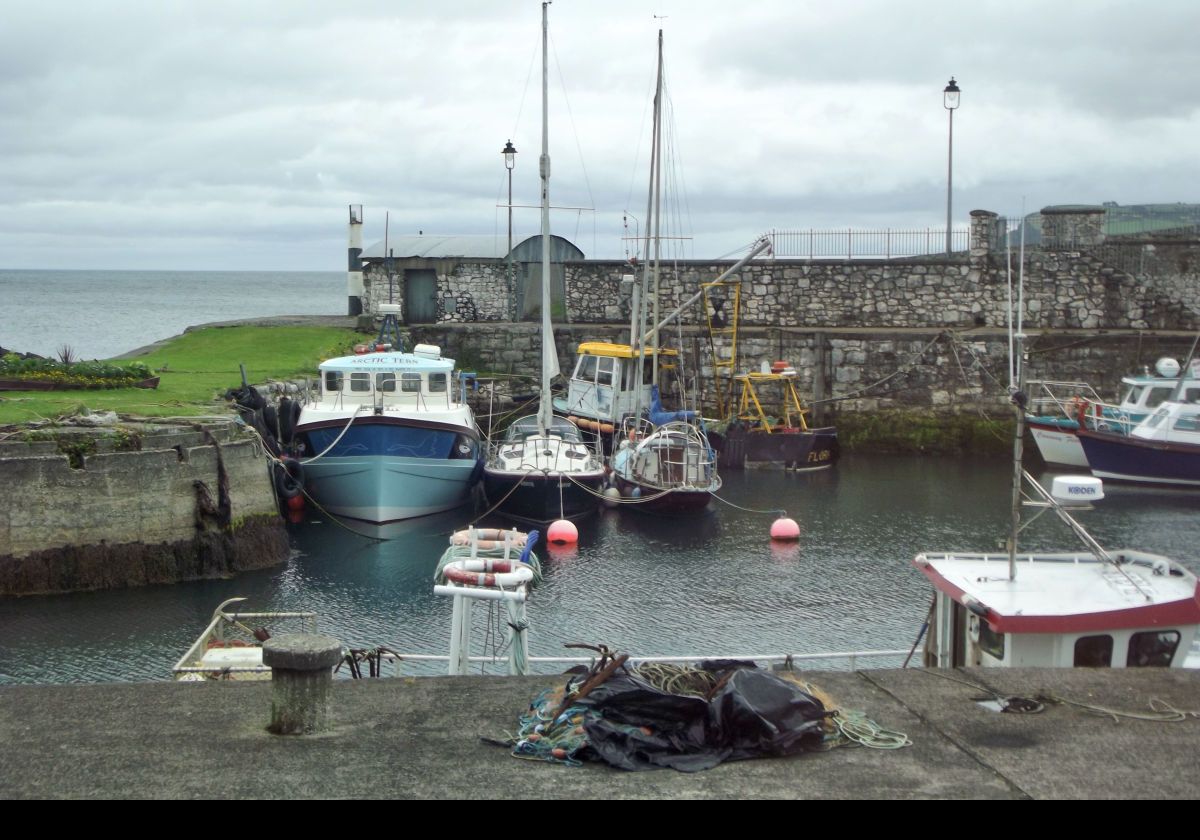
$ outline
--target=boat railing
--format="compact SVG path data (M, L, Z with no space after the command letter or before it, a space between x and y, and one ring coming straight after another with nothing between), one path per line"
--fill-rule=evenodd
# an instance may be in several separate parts
M1116 431L1126 435L1137 422L1123 407L1104 401L1088 383L1032 380L1026 384L1030 394L1030 413L1036 416L1058 416L1078 422L1082 419L1088 428Z
M274 629L267 635L282 635L286 632L317 633L317 614L313 612L225 612L219 607L205 629L172 669L176 676L189 673L208 673L213 669L202 667L199 663L210 646L226 646L231 644L248 647L261 645L263 630L270 624ZM256 672L270 670L264 667L227 668L231 672Z
M581 439L570 439L559 436L552 432L545 436L536 433L526 436L526 440L530 437L536 438L538 445L531 463L528 458L529 448L523 440L500 440L489 443L487 463L498 468L504 468L504 453L514 454L519 450L523 456L522 467L535 470L560 470L564 459L574 466L584 466L598 469L604 464L599 445Z
M774 654L684 655L630 655L628 662L630 666L646 663L657 663L685 665L718 660L750 661L766 667L785 669L837 670L858 671L863 661L889 664L894 667L901 667L911 651L907 648L809 653ZM391 651L382 651L378 654L382 660L392 664L392 676L414 675L412 670L404 670L406 664L416 667L450 663L450 656L443 654L408 654ZM527 656L532 671L546 674L559 673L565 667L591 664L596 660L587 656ZM507 668L508 656L469 656L470 662L483 668L489 665ZM871 667L887 667L874 663ZM829 667L836 663L843 667Z

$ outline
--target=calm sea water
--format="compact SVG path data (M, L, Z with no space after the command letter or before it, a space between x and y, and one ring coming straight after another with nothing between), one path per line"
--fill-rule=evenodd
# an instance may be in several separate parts
M210 322L276 315L340 315L346 312L345 274L336 272L240 272L0 270L0 345L6 349L53 357L63 345L70 346L80 359L109 358L182 332L186 327Z
M908 648L926 613L932 590L909 563L918 550L995 549L1007 530L1008 464L942 458L861 456L846 458L832 471L816 474L728 473L720 502L698 519L670 521L626 511L606 511L582 525L577 549L543 555L545 578L529 604L531 653L562 656L564 642L599 642L640 654L762 654ZM172 666L225 597L248 596L248 609L311 610L320 614L320 629L355 647L387 646L406 653L447 653L451 602L433 593L433 572L450 533L471 519L463 510L393 527L386 542L364 539L330 523L307 521L292 530L294 555L284 566L223 580L61 596L0 599L0 683L75 682L167 679ZM1135 546L1177 557L1200 572L1200 498L1194 494L1112 488L1100 509L1080 516L1102 544L1113 547ZM1047 517L1031 525L1022 545L1033 548L1074 548L1073 536ZM767 535L775 511L782 507L803 527L798 545L773 546ZM425 673L441 673L445 665L430 666Z

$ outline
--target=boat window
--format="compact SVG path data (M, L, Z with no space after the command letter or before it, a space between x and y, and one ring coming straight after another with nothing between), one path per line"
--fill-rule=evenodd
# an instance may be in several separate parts
M390 372L377 374L376 383L376 389L381 392L394 393L396 388L395 381L395 374Z
M327 393L337 392L341 390L343 385L343 373L339 371L326 371L325 376L325 389Z
M1182 399L1183 402L1192 403L1200 402L1200 388L1187 388L1184 392Z
M1158 406L1165 400L1169 398L1173 390L1173 387L1153 387L1150 391L1145 404L1147 408L1153 408Z
M600 358L596 380L598 385L612 385L614 381L614 365L615 359L608 357Z
M979 645L981 650L997 660L1003 660L1005 655L1005 635L994 631L985 619L979 618Z
M1126 663L1127 667L1169 667L1180 641L1179 631L1148 631L1131 634Z
M401 390L405 393L419 393L421 389L421 375L417 373L406 372L401 374Z
M429 375L428 385L430 393L445 393L448 389L446 373L433 373Z
M1173 427L1175 430L1193 432L1200 431L1200 417L1193 415L1184 415L1177 418Z
M1136 404L1142 395L1143 388L1140 386L1132 386L1124 397L1123 402L1126 405Z
M1113 647L1113 637L1109 635L1084 636L1075 641L1073 667L1111 667Z
M351 375L351 392L371 392L371 374L366 372L353 372Z
M597 357L589 355L585 355L580 358L575 376L579 379L588 380L594 380L597 364Z
M1156 412L1144 421L1146 428L1157 428L1167 416L1169 412L1163 409Z

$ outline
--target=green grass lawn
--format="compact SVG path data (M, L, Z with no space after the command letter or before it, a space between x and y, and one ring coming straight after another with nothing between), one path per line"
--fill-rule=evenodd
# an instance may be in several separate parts
M316 378L317 365L323 359L345 354L363 337L352 330L326 327L264 326L242 326L196 330L175 338L135 360L146 364L162 378L157 389L76 390L49 392L0 391L0 424L20 423L78 413L83 406L92 411L107 411L151 417L209 415L230 410L221 396L228 388L240 386L239 364L245 364L248 381L258 384L269 379Z

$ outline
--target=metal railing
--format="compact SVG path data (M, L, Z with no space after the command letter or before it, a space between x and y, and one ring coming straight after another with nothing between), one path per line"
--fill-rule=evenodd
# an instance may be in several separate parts
M946 246L946 229L909 230L890 229L878 230L772 230L766 235L771 239L774 256L779 258L884 260L909 257L945 255ZM951 233L951 252L964 252L969 248L970 230L966 227L953 229Z

